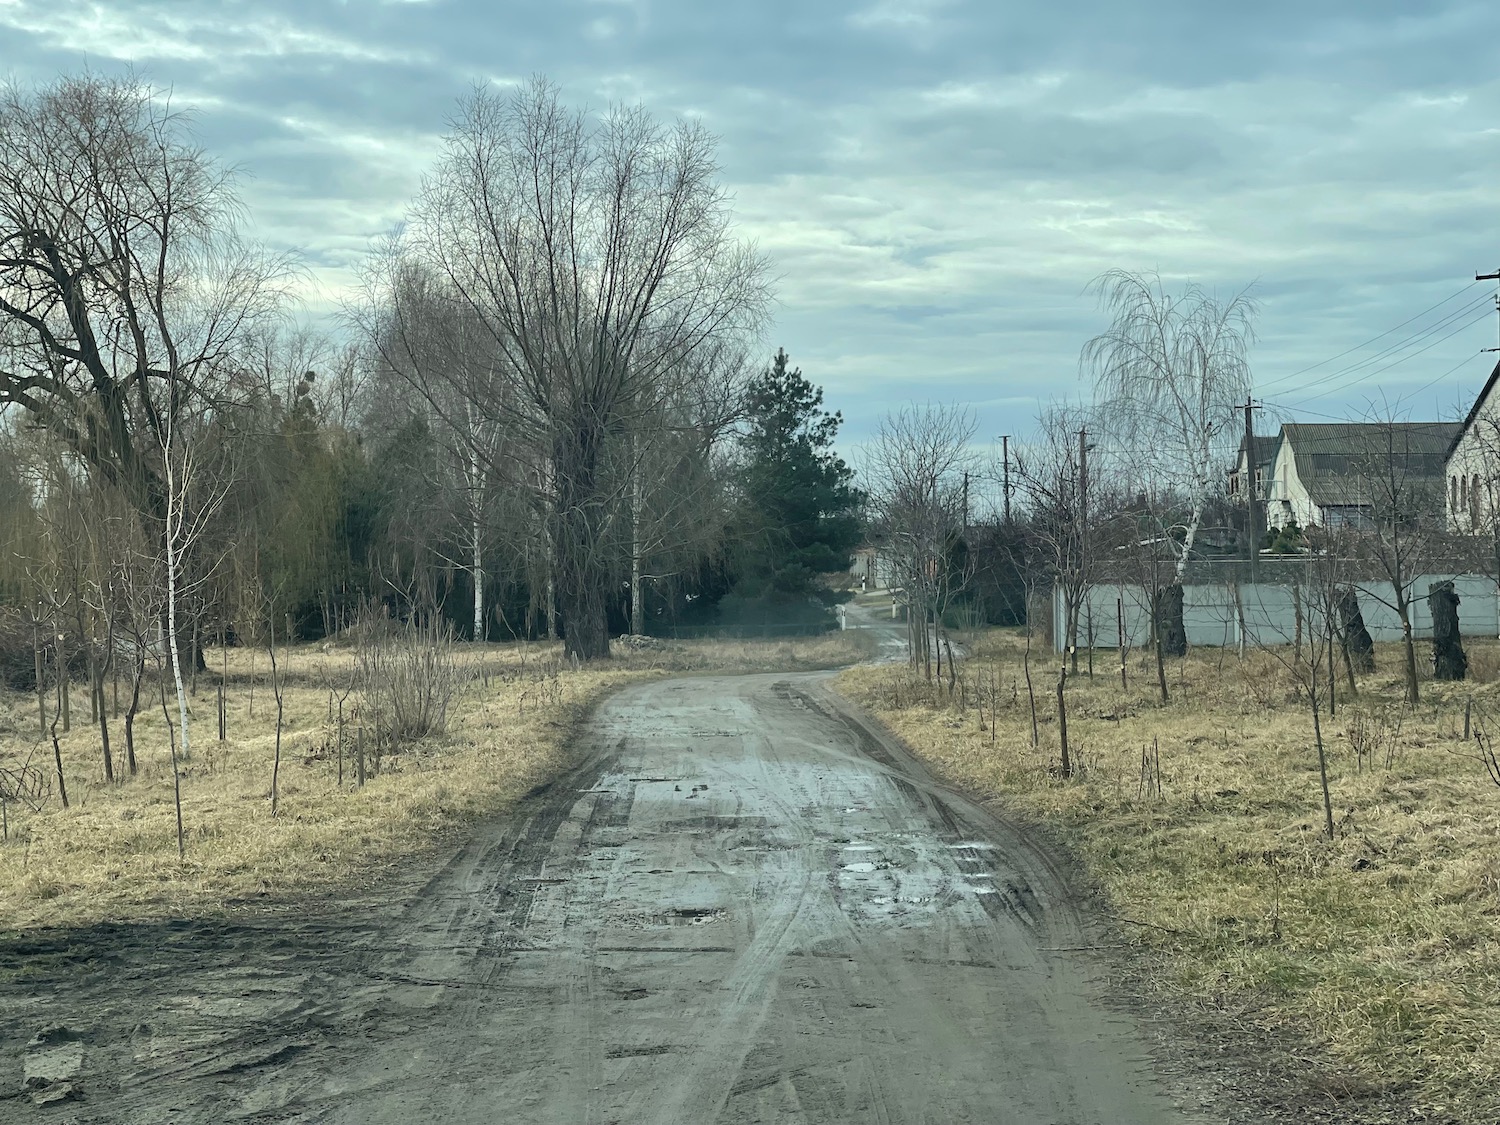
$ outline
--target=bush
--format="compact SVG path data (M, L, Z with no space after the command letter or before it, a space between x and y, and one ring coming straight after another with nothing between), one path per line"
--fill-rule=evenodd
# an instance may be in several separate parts
M363 716L373 727L378 746L393 750L445 731L449 706L467 678L456 658L456 644L451 628L445 623L395 623L386 618L364 618L355 628Z
M17 691L35 691L35 661L32 629L24 620L19 610L12 607L0 606L0 684Z

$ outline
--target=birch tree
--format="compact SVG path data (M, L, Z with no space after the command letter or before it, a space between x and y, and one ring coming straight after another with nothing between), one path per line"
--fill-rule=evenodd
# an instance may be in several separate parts
M1246 288L1226 301L1192 283L1177 294L1167 293L1159 276L1115 269L1100 276L1090 286L1111 318L1109 329L1089 340L1081 352L1081 368L1093 381L1100 416L1110 418L1135 450L1148 450L1159 475L1186 498L1188 514L1180 536L1165 536L1176 548L1175 584L1168 591L1175 605L1206 507L1221 479L1221 466L1231 460L1236 433L1234 408L1250 391L1248 349L1254 338L1255 302ZM1164 630L1159 622L1157 635L1183 636L1181 629Z

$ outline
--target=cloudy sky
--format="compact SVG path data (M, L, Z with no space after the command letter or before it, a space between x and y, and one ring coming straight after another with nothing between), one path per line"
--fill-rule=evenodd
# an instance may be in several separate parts
M44 80L62 71L134 69L199 109L200 139L246 172L245 195L257 234L308 262L312 314L333 307L372 241L400 219L458 98L476 79L508 84L542 72L576 104L641 103L660 116L697 115L721 138L721 161L744 230L774 261L780 306L765 347L783 346L847 418L846 438L857 442L893 404L961 400L977 410L981 437L1025 433L1042 402L1081 394L1079 347L1105 324L1085 286L1109 267L1159 271L1170 287L1190 279L1228 295L1252 283L1261 305L1252 359L1258 393L1287 416L1312 420L1356 414L1381 395L1420 418L1460 413L1493 364L1497 331L1493 283L1474 284L1473 273L1500 269L1500 6L1492 0L1267 0L1254 4L1077 0L1067 5L966 0L562 0L525 4L476 0L181 2L0 0L0 60L17 81Z

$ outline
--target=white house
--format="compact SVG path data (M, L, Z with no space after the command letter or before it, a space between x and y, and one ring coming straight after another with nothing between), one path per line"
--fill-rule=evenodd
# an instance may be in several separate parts
M870 590L891 588L893 581L893 571L889 556L883 548L874 545L863 544L854 551L851 575L854 580L864 584L862 588Z
M1383 476L1395 480L1406 499L1430 492L1432 507L1440 505L1445 455L1460 430L1459 423L1409 422L1373 423L1285 423L1280 432L1267 489L1266 526L1276 529L1294 521L1299 527L1355 527L1367 524L1372 506L1386 490L1377 481Z
M1461 532L1493 531L1500 508L1500 394L1495 393L1500 376L1500 364L1496 364L1446 452L1444 469L1446 484L1445 508L1449 530Z

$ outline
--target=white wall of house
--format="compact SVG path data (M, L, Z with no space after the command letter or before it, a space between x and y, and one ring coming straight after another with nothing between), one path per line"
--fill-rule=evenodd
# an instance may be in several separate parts
M1480 404L1480 412L1462 435L1445 465L1445 510L1449 529L1456 532L1493 531L1500 500L1496 493L1500 480L1500 405L1491 401Z
M855 552L850 573L856 582L864 578L868 589L887 589L892 586L893 572L890 558L878 548L862 547Z
M1291 443L1284 439L1278 442L1273 460L1267 494L1266 519L1268 528L1279 528L1294 520L1303 529L1321 523L1321 511L1313 502L1297 471L1295 452Z

